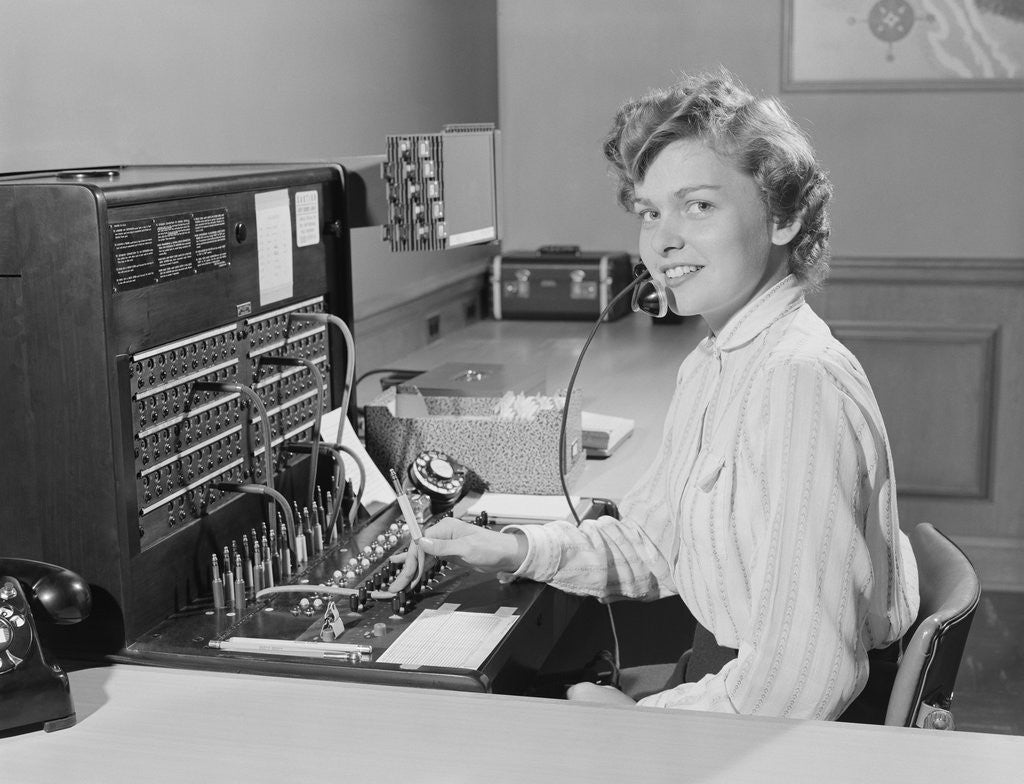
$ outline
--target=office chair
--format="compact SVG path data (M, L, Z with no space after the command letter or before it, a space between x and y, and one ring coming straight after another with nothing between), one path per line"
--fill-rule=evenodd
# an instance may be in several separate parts
M884 721L885 725L922 727L932 729L954 729L951 709L954 683L962 657L971 623L980 598L979 580L969 559L957 546L930 523L921 523L908 534L917 561L919 577L920 608L917 620L903 637L903 651L890 694ZM690 651L686 651L677 663L643 665L622 669L619 674L619 688L636 700L680 683Z
M980 583L971 562L957 546L930 523L920 523L909 534L919 571L920 608L917 620L904 637L904 651L896 673L884 723L896 726L914 726L935 729L955 729L951 709L954 684L966 643L971 623L980 599Z

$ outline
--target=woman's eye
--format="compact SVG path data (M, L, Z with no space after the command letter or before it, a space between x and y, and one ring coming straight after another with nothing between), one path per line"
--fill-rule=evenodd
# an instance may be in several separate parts
M702 215L708 213L713 209L713 205L711 203L704 201L695 201L687 204L687 212L696 215Z

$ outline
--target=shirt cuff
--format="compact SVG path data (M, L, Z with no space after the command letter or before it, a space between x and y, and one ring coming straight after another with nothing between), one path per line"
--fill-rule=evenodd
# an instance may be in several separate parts
M528 549L524 561L516 571L512 573L512 577L530 579L540 582L546 582L552 579L557 571L559 548L553 544L555 538L552 530L546 530L549 525L525 525L511 524L503 527L500 533L520 533L526 538Z

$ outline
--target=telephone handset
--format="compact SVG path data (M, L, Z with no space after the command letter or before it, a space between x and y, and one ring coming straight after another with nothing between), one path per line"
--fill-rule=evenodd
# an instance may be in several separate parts
M409 478L416 489L428 496L431 500L432 511L436 513L452 507L465 491L468 469L445 453L434 450L426 450L418 454L408 469Z
M59 664L48 662L40 642L33 611L42 619L60 625L75 623L87 617L91 609L91 594L87 583L74 572L44 562L14 558L0 558L0 734L41 725L44 730L51 731L72 726L76 719L67 676Z

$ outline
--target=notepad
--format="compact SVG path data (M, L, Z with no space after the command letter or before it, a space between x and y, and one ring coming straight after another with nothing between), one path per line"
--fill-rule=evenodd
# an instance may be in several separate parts
M589 457L609 457L621 443L632 434L636 420L584 411L581 413L583 447Z
M390 663L408 666L429 666L471 669L478 669L517 621L519 616L511 614L496 614L425 609L377 659L377 663Z

